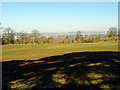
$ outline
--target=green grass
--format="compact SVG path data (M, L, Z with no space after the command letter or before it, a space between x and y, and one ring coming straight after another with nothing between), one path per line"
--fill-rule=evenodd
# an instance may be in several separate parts
M37 44L15 45L3 45L2 48L2 59L3 61L14 60L29 60L40 59L40 58L52 56L59 55L67 53L76 52L91 51L118 51L118 41L109 41L107 42L88 43L83 43L63 44L54 43L46 44Z

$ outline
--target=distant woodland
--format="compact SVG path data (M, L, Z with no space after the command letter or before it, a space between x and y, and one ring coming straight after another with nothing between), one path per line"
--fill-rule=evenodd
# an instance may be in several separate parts
M103 41L118 40L118 35L117 28L115 27L110 27L106 33L108 34L104 35L102 34L96 35L91 35L89 34L86 36L82 34L81 35L81 31L77 31L75 35L71 36L67 35L54 37L55 36L43 36L42 33L41 33L37 30L32 30L32 32L30 33L22 32L24 31L19 32L15 32L12 28L8 27L6 28L0 27L1 30L2 28L2 36L0 38L2 42L1 43L2 45L9 44L33 44L48 43L92 43L96 42Z

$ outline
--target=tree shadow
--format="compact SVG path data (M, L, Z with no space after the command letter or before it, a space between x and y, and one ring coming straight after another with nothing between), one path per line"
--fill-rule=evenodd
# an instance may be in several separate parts
M5 89L15 88L18 89L30 89L49 88L72 88L91 89L116 89L120 89L120 67L119 69L120 63L120 59L119 61L120 55L119 57L120 52L111 52L105 51L103 52L86 52L72 53L56 56L48 57L37 60L27 60L29 61L17 60L7 61L2 63L2 78L3 76L2 84L2 88Z

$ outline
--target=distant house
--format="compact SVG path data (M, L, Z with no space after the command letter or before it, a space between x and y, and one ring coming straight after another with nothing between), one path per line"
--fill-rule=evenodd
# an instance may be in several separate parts
M14 39L17 40L19 38L16 36L14 36Z

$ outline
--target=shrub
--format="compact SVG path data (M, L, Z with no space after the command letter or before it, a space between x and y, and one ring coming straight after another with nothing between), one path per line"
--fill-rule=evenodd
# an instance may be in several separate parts
M85 40L81 42L86 43L90 43L94 41L89 40Z
M72 40L72 43L74 43L74 40Z
M25 44L28 44L28 41L26 41Z
M61 42L64 43L64 41Z
M109 41L105 39L104 41Z

